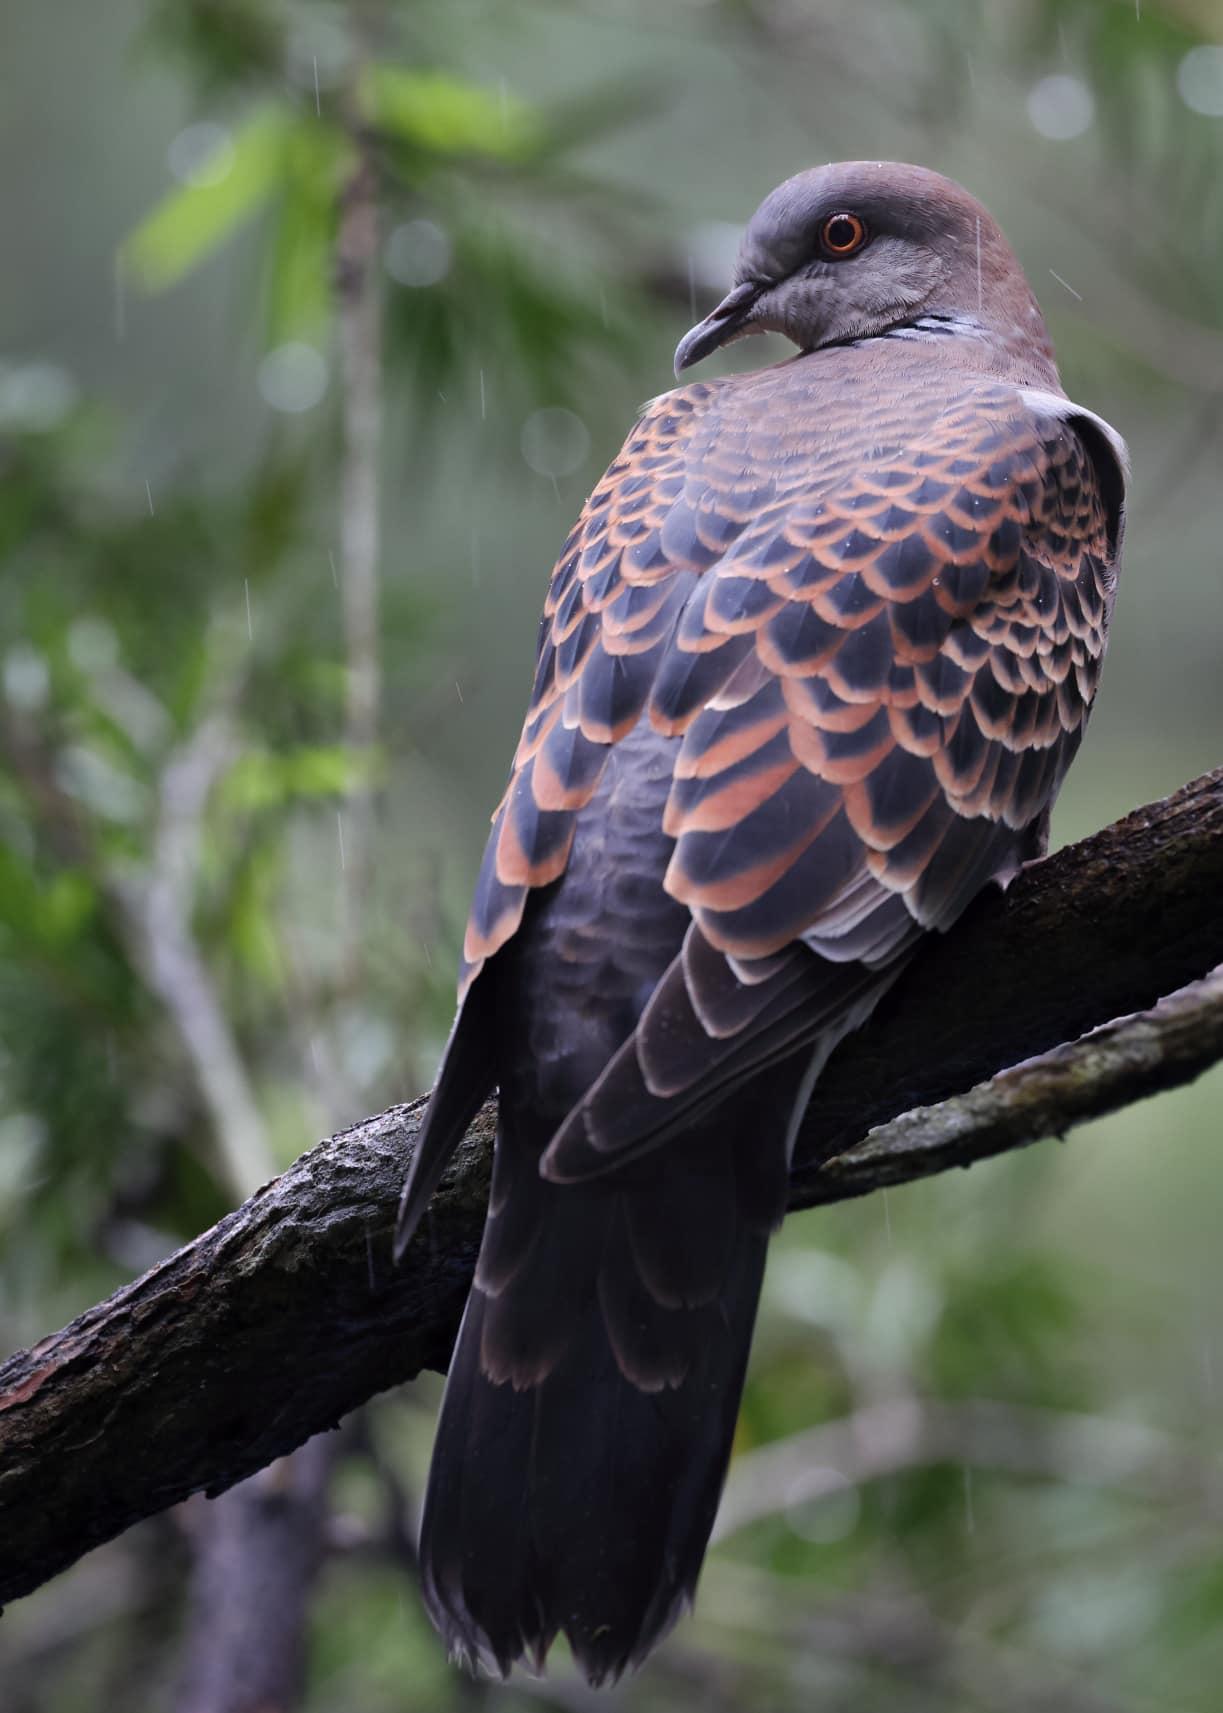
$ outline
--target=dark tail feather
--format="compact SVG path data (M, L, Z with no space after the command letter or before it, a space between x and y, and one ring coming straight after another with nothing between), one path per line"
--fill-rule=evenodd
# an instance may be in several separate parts
M461 1006L444 1053L438 1080L417 1138L416 1149L400 1201L394 1237L394 1260L400 1260L457 1146L471 1121L495 1083L491 1043L493 1001L491 980L476 979Z
M498 1145L490 1221L450 1372L426 1498L420 1550L425 1596L435 1622L454 1654L505 1674L518 1658L540 1665L554 1637L563 1631L590 1682L613 1679L642 1660L692 1600L729 1459L771 1226L780 1216L786 1175L765 1163L784 1147L753 1128L741 1148L726 1131L679 1139L647 1163L591 1185L555 1186L538 1177L539 1148ZM755 1158L766 1178L745 1197Z

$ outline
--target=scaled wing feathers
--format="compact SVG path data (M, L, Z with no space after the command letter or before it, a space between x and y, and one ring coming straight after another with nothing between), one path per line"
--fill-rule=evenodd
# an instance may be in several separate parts
M966 376L933 422L899 377L863 411L859 352L823 353L819 395L805 393L801 364L764 373L769 387L696 385L655 401L594 493L564 548L548 592L532 706L485 857L467 936L467 980L515 932L529 893L563 873L581 808L592 799L611 749L644 718L673 741L673 778L663 820L667 890L688 908L697 927L626 1045L572 1117L545 1169L580 1176L689 1122L718 1092L806 1042L825 1052L894 977L924 930L947 928L986 882L1007 880L1043 844L1048 808L1080 740L1097 682L1113 588L1124 467L1112 432L1056 395ZM843 369L839 388L828 377L834 357Z

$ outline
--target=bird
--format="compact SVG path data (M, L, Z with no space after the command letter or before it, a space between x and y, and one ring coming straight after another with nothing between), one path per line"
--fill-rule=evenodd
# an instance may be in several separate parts
M401 1257L466 1126L494 1086L500 1099L487 1221L442 1403L420 1529L420 1578L427 1608L455 1660L497 1675L540 1669L559 1635L592 1685L638 1666L692 1602L728 1465L770 1237L783 1218L794 1134L830 1053L985 886L1002 886L1046 849L1050 808L1080 742L1097 687L1120 566L1128 466L1124 441L1102 418L1065 396L1038 301L998 224L967 190L931 170L901 163L847 161L800 172L767 194L745 229L729 293L677 346L676 377L731 341L773 330L798 348L785 362L677 386L646 404L564 543L547 589L527 716L480 868L463 948L458 1012L403 1192L395 1244ZM937 1006L915 972L899 1001Z

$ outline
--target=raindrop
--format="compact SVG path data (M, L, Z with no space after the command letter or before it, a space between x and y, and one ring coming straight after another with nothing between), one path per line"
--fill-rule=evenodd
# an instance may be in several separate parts
M581 418L571 411L561 407L544 407L531 413L524 422L521 434L521 450L526 463L538 473L554 479L572 474L580 468L590 452L591 442L589 432Z
M67 635L67 646L69 657L80 670L91 675L102 674L114 670L119 658L119 640L111 624L97 617L83 616L70 625Z
M1079 136L1091 126L1095 112L1094 95L1081 78L1067 74L1054 74L1040 79L1030 90L1027 100L1027 110L1031 124L1042 135L1052 140L1065 141Z
M166 159L168 170L179 182L197 188L206 188L220 183L228 176L234 164L235 152L229 131L224 125L211 121L201 121L187 126L174 137L167 148Z
M256 376L258 388L265 401L275 410L289 414L299 414L312 408L320 402L327 390L328 374L326 361L316 349L302 342L292 341L271 350L259 363Z
M1183 102L1193 111L1209 117L1223 117L1223 45L1200 45L1188 51L1180 62L1177 72L1177 88Z
M1058 283L1078 301L1083 301L1081 293L1076 290L1073 286L1058 273L1050 267L1049 273Z
M118 343L126 338L126 287L122 266L119 260L115 261L113 272L113 295L114 337Z
M330 90L338 87L350 65L352 50L348 32L339 17L328 17L323 9L319 8L294 20L290 28L286 45L286 61L288 76L293 83L314 95L317 107L319 89Z
M451 241L445 231L434 222L426 219L413 219L394 228L387 238L383 260L388 273L399 284L414 288L422 288L437 284L450 270L453 252Z
M71 375L59 365L40 361L10 368L0 366L0 428L28 432L48 432L59 426L77 403L78 389Z
M30 713L43 706L48 699L50 688L50 677L45 657L31 645L22 642L10 649L5 656L3 666L3 684L7 699L15 707Z

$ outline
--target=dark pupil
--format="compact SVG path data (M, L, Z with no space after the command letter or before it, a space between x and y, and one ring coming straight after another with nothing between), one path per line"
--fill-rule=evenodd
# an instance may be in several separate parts
M853 222L845 218L839 218L831 221L827 229L826 238L830 246L834 248L846 248L853 244L857 236L857 230Z

